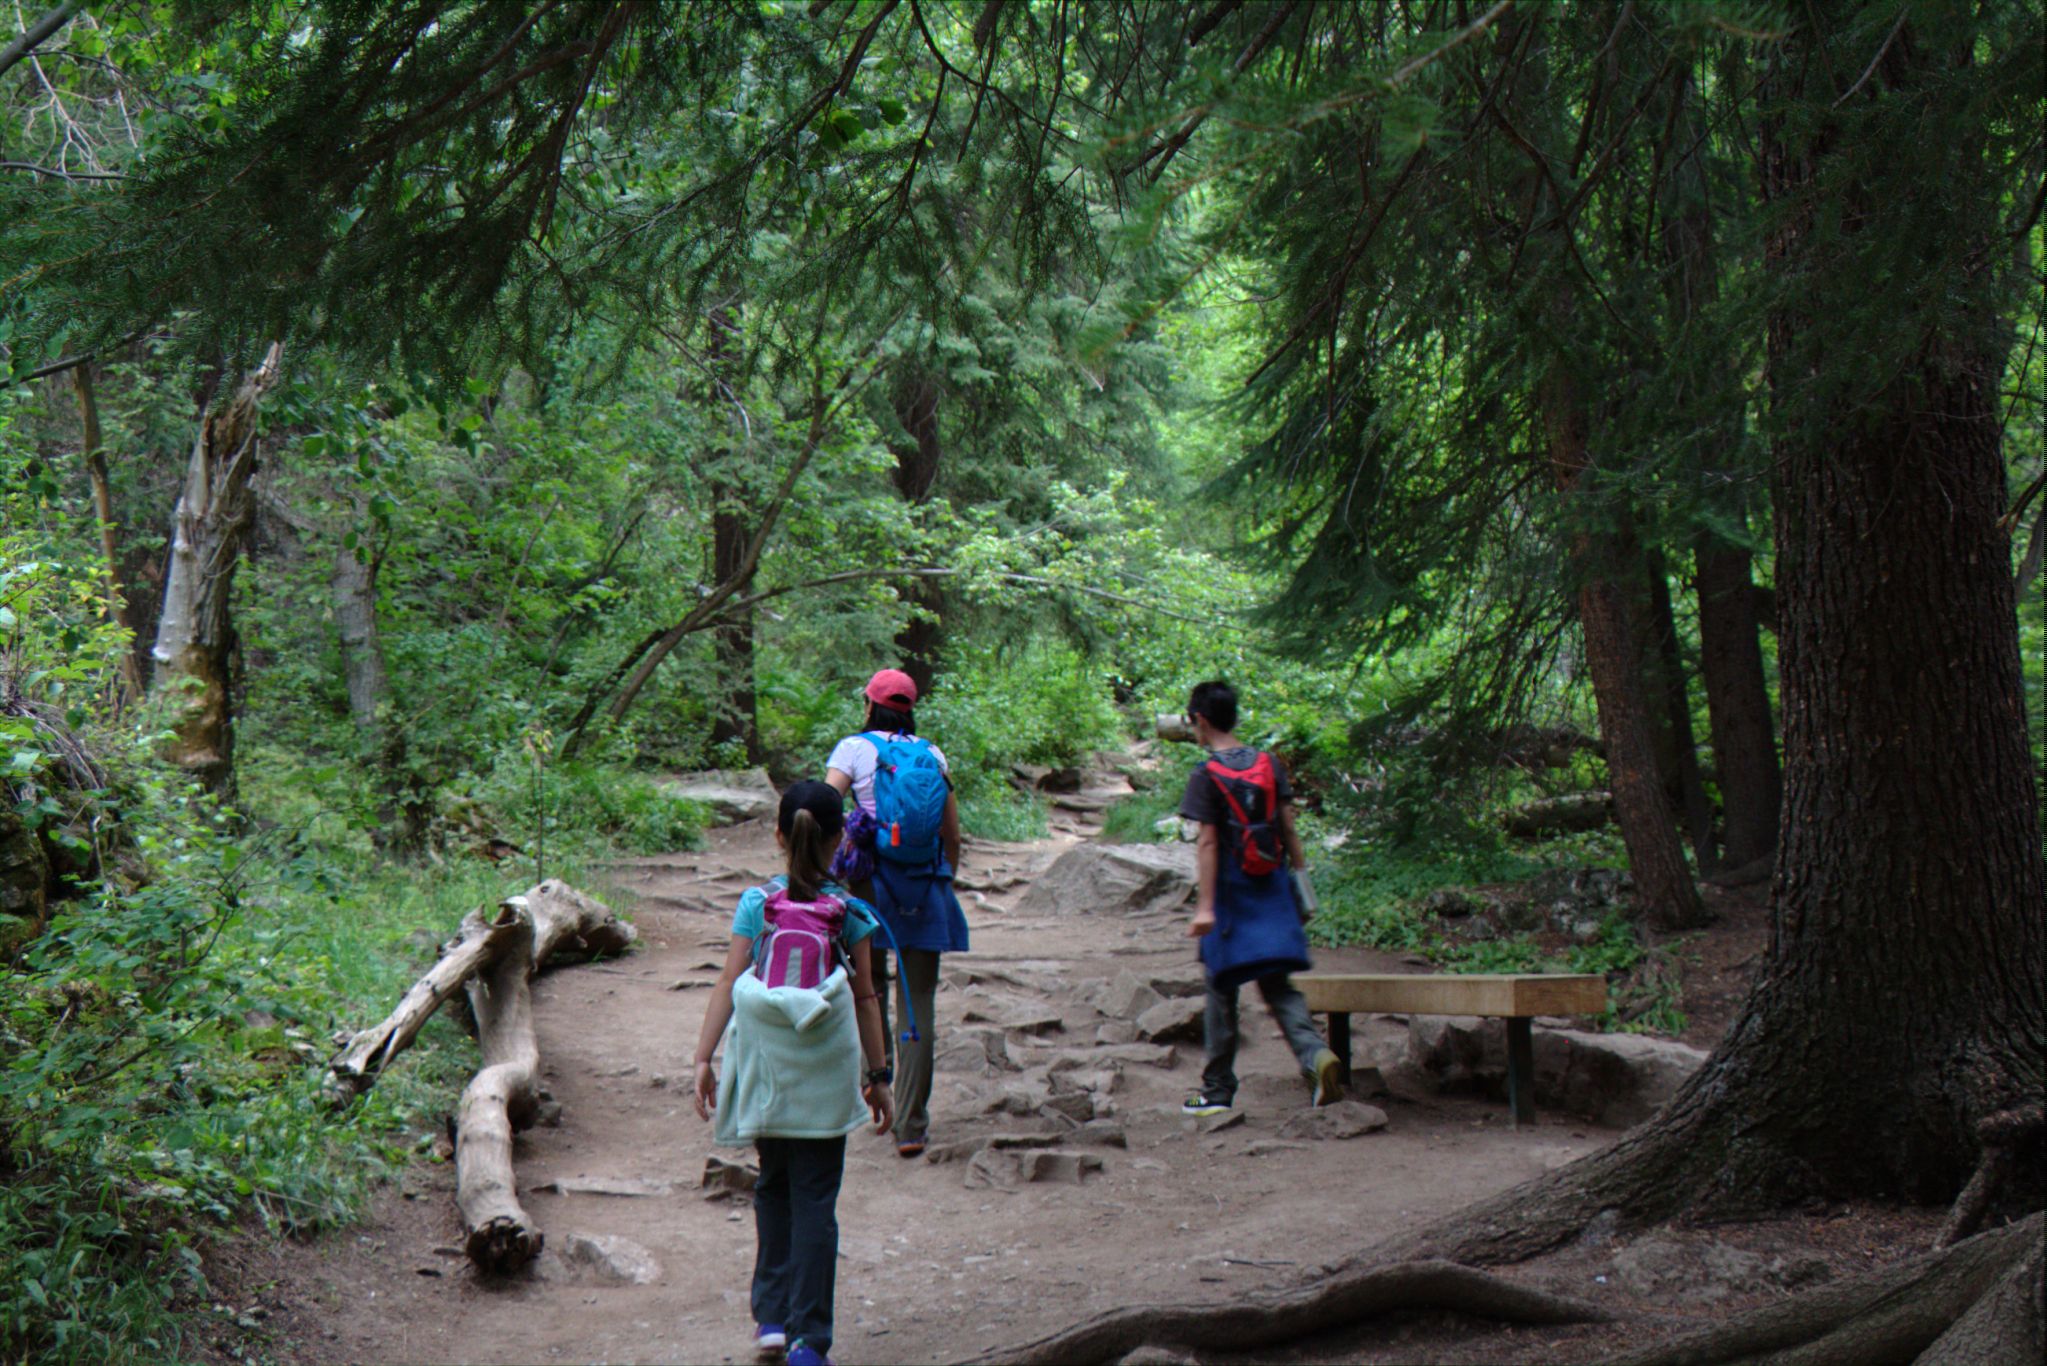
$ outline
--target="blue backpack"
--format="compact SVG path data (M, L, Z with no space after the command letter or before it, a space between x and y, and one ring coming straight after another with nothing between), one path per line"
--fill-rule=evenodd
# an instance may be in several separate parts
M876 747L878 763L874 781L876 854L897 863L922 865L934 862L941 854L940 833L950 788L945 774L927 743L916 736L892 737L874 731L866 736Z

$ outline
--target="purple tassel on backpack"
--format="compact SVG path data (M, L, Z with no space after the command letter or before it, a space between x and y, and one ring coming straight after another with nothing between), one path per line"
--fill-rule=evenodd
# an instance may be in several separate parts
M866 883L873 877L876 856L875 845L877 826L873 815L857 805L846 820L842 841L835 853L829 868L829 874L833 881L848 887Z

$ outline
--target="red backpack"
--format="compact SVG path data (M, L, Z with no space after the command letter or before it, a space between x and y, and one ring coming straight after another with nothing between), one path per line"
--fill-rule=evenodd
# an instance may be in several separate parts
M1282 867L1281 829L1277 823L1277 773L1271 757L1262 751L1247 769L1234 769L1213 758L1203 766L1216 785L1231 814L1230 832L1242 870L1249 876L1262 877Z

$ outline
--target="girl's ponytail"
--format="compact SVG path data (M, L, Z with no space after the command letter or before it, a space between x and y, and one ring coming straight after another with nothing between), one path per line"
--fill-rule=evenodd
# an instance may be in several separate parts
M811 810L799 808L793 814L787 834L787 872L789 897L797 901L814 901L821 893L839 837L838 829L828 831Z

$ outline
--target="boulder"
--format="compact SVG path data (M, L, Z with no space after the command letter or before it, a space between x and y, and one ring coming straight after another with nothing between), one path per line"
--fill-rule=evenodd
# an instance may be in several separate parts
M569 1233L560 1243L559 1263L570 1279L612 1284L649 1284L661 1277L661 1269L646 1248L625 1238L612 1235Z
M1278 1131L1282 1139L1346 1139L1385 1129L1390 1121L1384 1111L1361 1102L1346 1100L1296 1113L1283 1122Z
M773 814L778 806L779 792L764 770L756 768L744 770L710 770L682 775L661 785L664 792L702 805L709 811L713 825L735 824Z
M1040 874L1016 906L1019 914L1069 914L1138 915L1173 912L1191 898L1195 889L1194 851L1183 846L1115 845L1081 844L1071 849Z
M1160 1001L1143 1012L1136 1020L1138 1034L1151 1043L1200 1042L1203 1037L1204 1001L1192 998L1171 998Z
M728 1198L751 1192L756 1188L759 1175L758 1168L753 1164L712 1155L707 1158L701 1184L705 1199Z
M1177 1049L1170 1044L1132 1043L1081 1050L1062 1050L1051 1055L1046 1064L1050 1073L1077 1070L1091 1070L1114 1064L1131 1064L1152 1066L1170 1070L1177 1064Z
M1000 1027L952 1028L944 1032L935 1054L933 1066L938 1072L966 1072L986 1076L1019 1070L1009 1055L1004 1029Z
M1088 997L1097 1010L1114 1019L1135 1021L1148 1009L1164 999L1163 995L1135 973L1125 970L1095 988Z
M1097 1027L1095 1038L1099 1045L1118 1045L1135 1043L1139 1040L1134 1020L1122 1019L1112 1019Z
M1063 1091L1056 1091L1039 1106L1039 1112L1047 1117L1060 1116L1078 1126L1095 1118L1095 1106L1092 1094L1087 1090L1075 1089Z
M1538 1027L1533 1030L1536 1105L1620 1128L1639 1123L1660 1108L1706 1059L1706 1052L1675 1041L1636 1034L1605 1034ZM1471 1017L1416 1016L1410 1021L1408 1063L1433 1088L1505 1098L1505 1022Z

